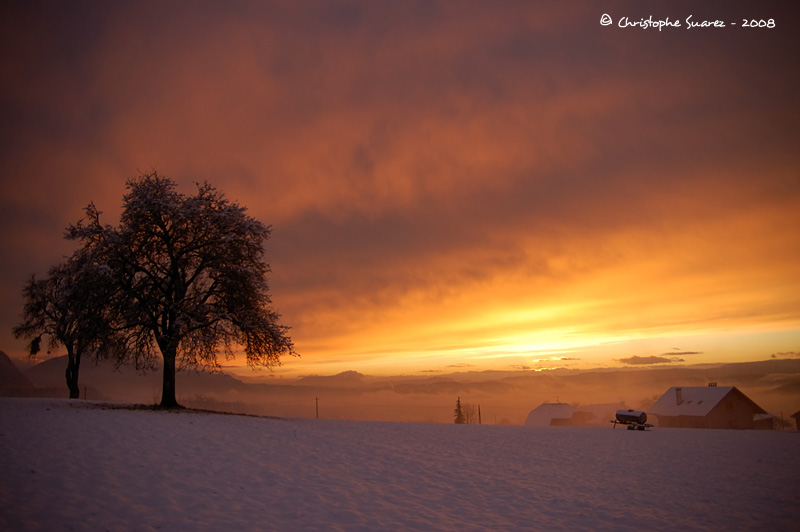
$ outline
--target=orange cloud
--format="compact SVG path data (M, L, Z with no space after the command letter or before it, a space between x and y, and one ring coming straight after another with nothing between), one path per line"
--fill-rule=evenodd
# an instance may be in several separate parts
M651 355L646 357L638 356L634 356L617 360L619 362L629 365L641 365L664 364L668 364L674 362L683 362L683 359L669 358Z
M501 9L480 2L438 5L431 3L234 3L224 6L199 1L191 7L125 4L43 16L33 7L8 8L2 34L6 77L1 82L5 175L0 183L4 286L3 330L9 330L22 304L16 295L27 274L45 270L67 252L60 233L93 200L114 223L127 177L153 167L187 187L207 179L275 229L267 248L273 294L303 358L287 362L286 371L379 371L387 367L436 370L457 363L530 367L549 357L596 365L626 358L605 348L634 339L800 329L797 270L800 259L796 133L798 73L789 68L797 40L781 27L766 34L625 32L599 26L595 8L514 4ZM705 349L696 360L730 355ZM794 343L769 352L794 350Z

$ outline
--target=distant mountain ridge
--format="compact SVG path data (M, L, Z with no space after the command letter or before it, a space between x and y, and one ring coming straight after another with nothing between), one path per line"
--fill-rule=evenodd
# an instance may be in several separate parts
M800 359L786 359L721 364L717 366L696 368L689 366L658 368L629 368L593 370L579 370L559 374L521 370L512 372L498 371L471 372L426 376L372 377L356 371L347 371L328 376L311 375L280 383L246 383L227 373L191 370L178 372L179 379L193 391L220 392L254 390L266 387L339 388L347 387L377 389L389 389L400 392L419 393L433 393L480 389L489 392L498 392L508 388L526 387L532 384L559 381L581 384L588 384L600 381L610 383L634 380L655 385L663 383L690 385L704 384L718 380L734 385L764 384L768 374L773 376L771 383L775 385L787 385L800 380ZM81 382L101 389L111 386L161 384L160 369L140 372L124 366L118 368L110 361L84 361L81 366ZM0 362L12 367L17 379L24 379L28 384L46 388L64 386L64 371L66 367L66 356L54 357L25 370L24 374L18 371L11 360L3 352Z

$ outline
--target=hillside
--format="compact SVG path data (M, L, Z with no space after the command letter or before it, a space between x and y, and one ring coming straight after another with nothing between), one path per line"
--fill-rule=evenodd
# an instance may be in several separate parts
M659 428L645 432L579 427L547 428L284 419L130 409L118 404L47 399L0 399L0 472L0 530L195 530L199 531L378 530L478 532L502 530L593 531L795 530L800 514L800 493L797 489L798 433L775 431L719 431Z
M33 383L24 375L19 370L5 352L0 351L0 396L26 396L31 394L34 389Z

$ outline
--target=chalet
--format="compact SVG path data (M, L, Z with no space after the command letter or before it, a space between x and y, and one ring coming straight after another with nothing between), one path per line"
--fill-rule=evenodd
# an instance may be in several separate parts
M614 418L614 413L625 406L621 403L613 403L584 405L577 408L571 404L556 402L558 403L543 403L529 413L524 425L529 426L607 426L608 422Z
M734 386L717 386L713 383L705 387L673 387L666 391L647 412L655 416L658 427L699 428L736 429L772 429L774 418Z
M576 410L574 406L566 403L543 403L529 413L524 424L526 426L556 426L569 424L572 417Z

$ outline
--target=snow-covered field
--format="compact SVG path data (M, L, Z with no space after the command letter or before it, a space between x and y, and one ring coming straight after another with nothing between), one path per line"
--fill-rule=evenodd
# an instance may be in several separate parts
M121 409L118 405L66 400L1 398L0 403L0 530L174 531L271 530L493 530L796 530L800 521L800 432L657 429L645 432L606 428L531 428L511 426L425 424L262 418L230 415Z

